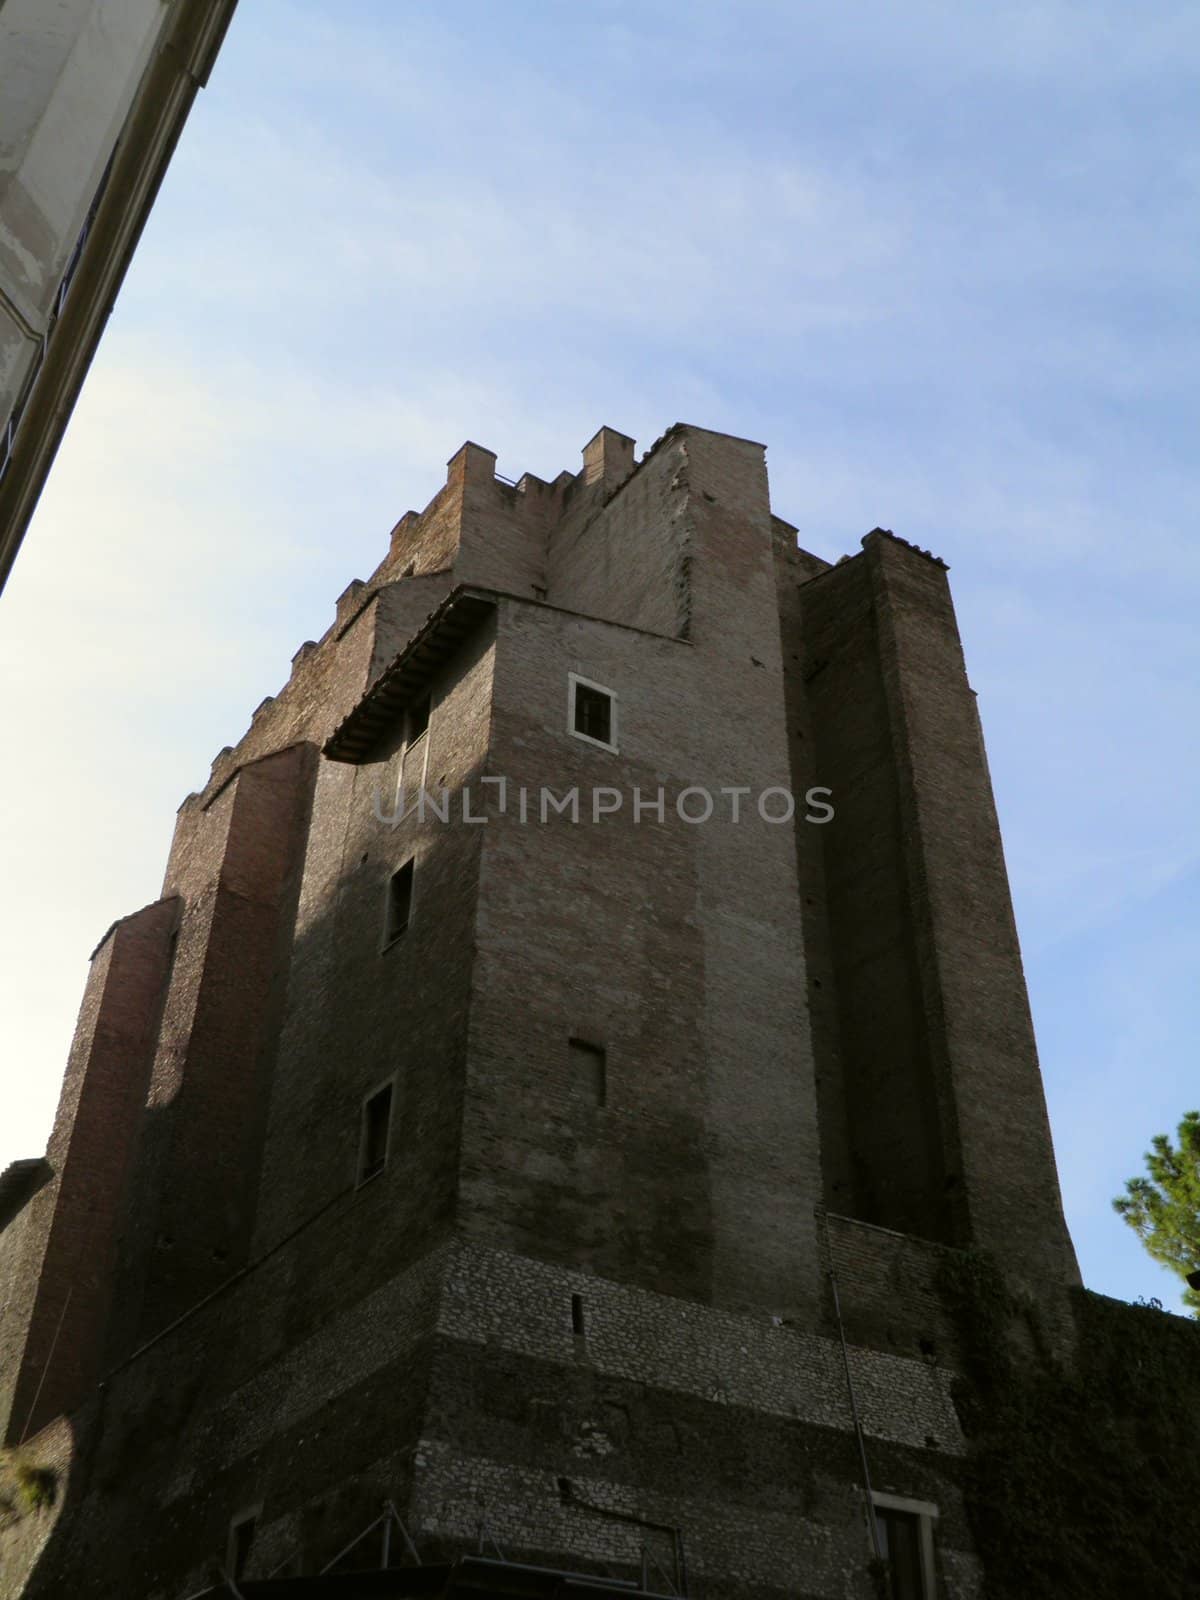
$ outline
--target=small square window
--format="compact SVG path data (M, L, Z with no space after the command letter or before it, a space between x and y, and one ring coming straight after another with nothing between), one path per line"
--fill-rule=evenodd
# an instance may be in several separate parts
M617 697L613 691L571 673L569 679L568 729L575 736L614 752L617 748Z
M363 1104L358 1183L362 1184L381 1173L387 1164L389 1147L393 1097L393 1088L390 1082L369 1096Z
M605 692L579 683L576 687L574 731L603 744L611 744L612 724L612 697Z
M386 947L396 941L406 930L411 920L413 895L414 863L411 859L389 878L385 917L384 943Z

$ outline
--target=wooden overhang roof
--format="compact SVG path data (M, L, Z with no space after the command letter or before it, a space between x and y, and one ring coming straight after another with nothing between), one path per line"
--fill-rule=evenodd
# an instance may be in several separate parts
M418 696L437 670L495 607L497 598L494 592L460 586L454 589L429 617L420 630L374 682L325 743L324 753L329 759L352 764L365 763L388 728L394 726L399 715Z

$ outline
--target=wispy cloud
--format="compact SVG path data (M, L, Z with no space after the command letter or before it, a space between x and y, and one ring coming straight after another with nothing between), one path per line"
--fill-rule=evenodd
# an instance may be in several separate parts
M4 791L0 862L8 889L0 955L6 1059L22 1064L8 1099L0 1161L36 1149L59 1078L87 951L111 919L156 893L175 806L286 675L296 646L323 631L344 583L374 568L396 516L437 491L448 455L468 436L499 451L501 471L556 475L602 421L650 440L678 417L767 440L775 506L819 553L836 557L879 522L947 557L985 723L1044 1050L1070 1219L1099 1286L1138 1292L1128 1241L1097 1195L1128 1162L1129 1130L1188 1097L1175 1044L1191 1021L1179 964L1147 934L1195 874L1200 765L1192 738L1200 568L1193 376L1200 348L1193 293L1200 173L1191 126L1200 29L1193 7L1163 2L1137 19L1113 4L823 5L614 0L601 7L527 5L412 8L258 0L241 8L167 179L0 615L0 669L10 689L7 736L34 776ZM1138 1059L1163 1062L1150 1112ZM1193 950L1185 916L1173 947Z

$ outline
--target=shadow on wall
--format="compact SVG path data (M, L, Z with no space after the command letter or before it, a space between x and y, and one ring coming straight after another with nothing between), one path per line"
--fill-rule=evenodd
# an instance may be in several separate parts
M61 1429L79 1439L72 1465L58 1476L55 1505L33 1510L22 1533L2 1535L10 1592L26 1599L208 1582L238 1510L264 1501L281 1543L299 1543L306 1571L322 1564L390 1499L404 1505L425 1407L438 1295L434 1287L401 1318L372 1310L375 1295L438 1248L456 1223L467 1085L467 1025L482 828L448 826L419 858L412 921L390 944L384 939L390 878L414 845L411 836L376 823L370 802L377 772L365 767L340 776L339 840L320 844L347 864L334 892L298 919L302 849L294 842L264 865L252 839L278 816L279 795L262 795L245 813L256 825L223 859L238 869L189 901L179 921L154 1057L135 1128L124 1201L116 1216L111 1310L90 1353L61 1345L45 1368L31 1348L28 1379L47 1396L60 1359L76 1385L91 1370L66 1420L40 1415L26 1450L34 1468L53 1463ZM662 1148L634 1119L611 1119L603 1136L569 1103L542 1109L556 1121L570 1187L572 1163L585 1163L610 1227L597 1239L595 1218L569 1216L535 1180L515 1179L475 1220L497 1244L576 1261L582 1249L597 1270L637 1281L676 1249L683 1211L696 1235L679 1268L702 1296L711 1184L699 1129L669 1129L672 1156L690 1141L686 1190L675 1207L633 1208L624 1203L663 1171ZM384 1080L394 1084L387 1162L375 1177L359 1181L364 1108ZM358 1306L362 1346L330 1344L320 1393L302 1392L288 1354L331 1333ZM86 1141L89 1100L79 1095L73 1138ZM272 898L246 892L270 879Z

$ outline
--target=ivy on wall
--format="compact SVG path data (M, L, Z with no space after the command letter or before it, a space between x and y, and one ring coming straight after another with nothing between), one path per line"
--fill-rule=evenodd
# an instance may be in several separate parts
M1057 1359L1038 1311L1010 1290L990 1258L948 1251L941 1269L943 1290L963 1340L966 1372L954 1396L971 1449L964 1486L976 1548L985 1566L987 1600L1195 1600L1200 1594L1200 1326L1150 1305L1129 1305L1078 1288L1066 1292L1077 1335L1073 1360Z

